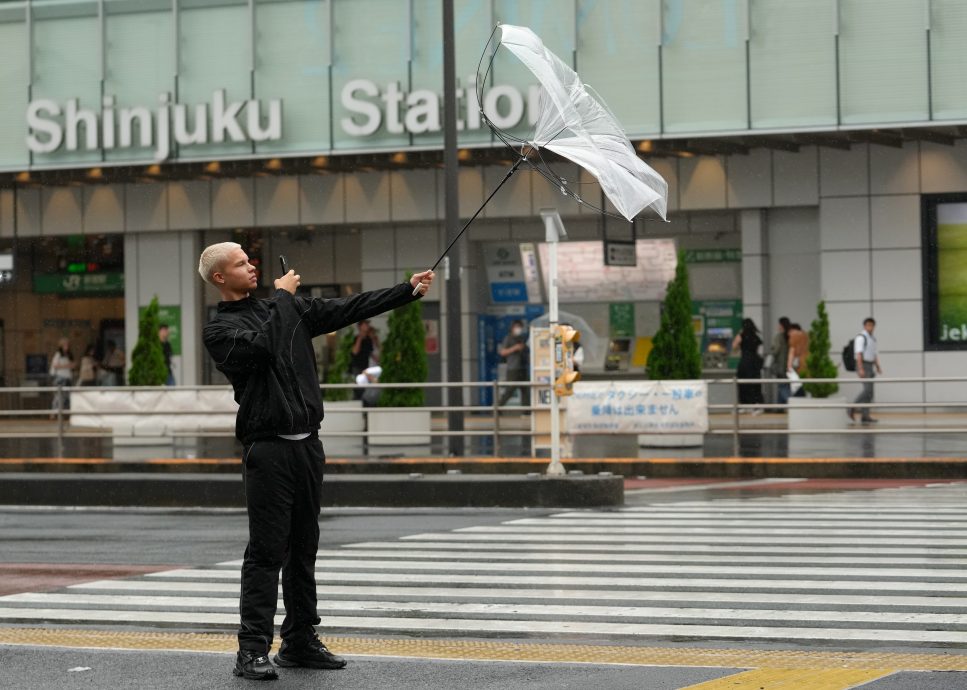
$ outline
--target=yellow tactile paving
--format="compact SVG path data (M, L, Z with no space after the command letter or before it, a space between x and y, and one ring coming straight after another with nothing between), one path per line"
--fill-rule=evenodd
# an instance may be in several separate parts
M325 637L325 642L336 652L349 655L477 660L546 662L556 663L567 662L606 664L707 667L750 669L791 677L792 672L814 674L820 672L832 674L848 672L885 674L895 670L920 671L967 671L967 654L882 653L874 652L836 652L618 646L462 640L410 639L389 639L354 637ZM71 629L50 629L19 627L0 627L0 644L52 646L74 648L99 648L212 652L233 652L236 648L236 637L230 634L118 631ZM745 687L738 684L707 687ZM735 680L743 674L728 677Z
M811 690L845 690L883 677L895 672L895 669L801 669L761 668L731 675L684 688L680 690L800 690L805 687Z

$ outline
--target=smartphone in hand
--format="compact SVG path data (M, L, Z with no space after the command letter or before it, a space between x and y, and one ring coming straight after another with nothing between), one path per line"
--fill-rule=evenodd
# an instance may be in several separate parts
M279 255L279 258L282 270L282 274L285 275L288 273L289 269L288 269L286 260L284 255Z

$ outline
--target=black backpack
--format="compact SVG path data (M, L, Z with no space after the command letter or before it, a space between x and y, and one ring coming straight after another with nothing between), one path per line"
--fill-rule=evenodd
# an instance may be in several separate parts
M844 369L847 371L855 372L857 367L854 349L855 338L853 338L845 345L842 351L842 358ZM865 348L866 334L860 334L864 339L864 346Z

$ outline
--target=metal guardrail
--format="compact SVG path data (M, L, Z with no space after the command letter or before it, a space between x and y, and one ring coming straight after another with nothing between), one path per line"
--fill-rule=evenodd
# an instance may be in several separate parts
M68 427L71 415L143 416L147 414L180 415L197 415L200 411L192 409L153 410L149 413L135 410L105 410L76 412L55 403L71 393L95 390L123 392L171 390L184 391L228 391L228 386L185 385L171 388L122 386L116 387L33 386L0 388L0 400L5 401L9 395L20 401L20 409L5 405L0 406L0 420L49 417L57 423L53 431L19 429L14 431L0 430L0 438L56 438L56 455L63 458L65 438L101 438L124 436L114 431ZM488 405L425 406L416 408L365 407L358 409L326 408L326 415L354 414L402 409L434 413L453 412L482 413L492 420L492 430L443 430L387 432L365 431L319 431L320 438L375 437L491 437L494 457L499 456L502 437L536 435L532 430L501 428L501 417L507 413L518 414L546 408L532 405L498 406L502 388L543 388L547 385L524 381L487 381L477 382L378 383L369 385L382 389L415 388L457 389L475 391L489 388L493 401ZM731 426L709 429L706 433L714 435L732 435L733 455L739 455L740 437L746 435L790 434L818 435L837 434L944 434L967 433L967 427L916 427L890 428L854 426L843 428L804 430L790 430L784 427L751 427L740 424L740 414L745 411L774 409L783 406L777 402L738 404L738 386L742 384L789 384L789 379L742 379L733 377L707 380L709 386L732 386L736 393L734 402L708 404L709 413L725 413L731 418ZM848 402L826 402L825 407L835 409L967 409L967 401L921 402L885 402L862 404ZM873 380L874 385L910 383L967 383L967 377L878 377ZM167 431L162 435L173 437L234 437L234 431L227 430ZM801 379L801 383L863 383L862 378ZM321 390L356 390L361 388L354 384L321 384ZM45 407L23 407L23 401L39 396ZM213 414L235 414L235 408L222 411L207 411ZM138 436L132 429L129 436Z
M725 404L708 404L709 411L728 410L733 421L730 429L709 429L707 434L732 435L734 456L739 455L740 435L790 434L815 435L844 434L855 435L878 434L944 434L967 433L967 427L915 427L893 428L851 426L846 428L812 429L743 428L738 420L741 411L767 410L783 406L779 403L739 404L739 384L789 384L791 380L784 378L747 379L733 378L708 380L709 385L732 385L736 392L735 402ZM841 403L827 402L822 405L828 409L856 410L873 409L948 409L967 408L967 401L925 402L888 402L858 403L847 401ZM871 381L874 386L905 383L967 383L967 377L874 377ZM848 377L801 379L800 383L804 385L812 383L865 384L865 380L855 376Z

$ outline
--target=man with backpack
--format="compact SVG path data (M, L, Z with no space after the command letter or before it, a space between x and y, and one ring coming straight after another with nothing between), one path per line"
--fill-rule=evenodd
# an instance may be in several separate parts
M863 323L864 330L854 338L852 343L853 369L863 381L862 391L855 400L855 404L867 404L873 402L873 385L872 380L876 374L882 374L877 349L877 344L873 334L875 326L875 320L870 316ZM848 409L847 413L850 419L855 421L856 412L860 412L860 419L862 423L874 423L878 421L870 416L870 407ZM846 367L850 371L850 363L846 358L846 350L844 356Z

